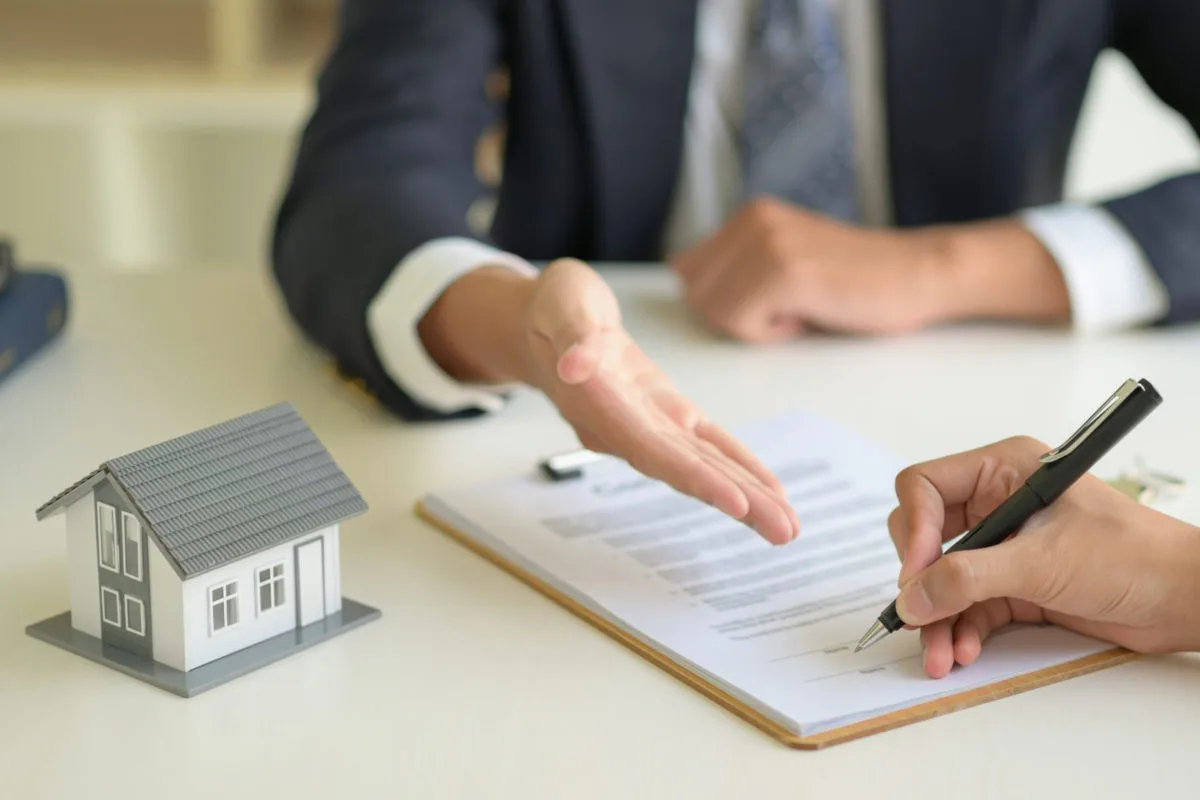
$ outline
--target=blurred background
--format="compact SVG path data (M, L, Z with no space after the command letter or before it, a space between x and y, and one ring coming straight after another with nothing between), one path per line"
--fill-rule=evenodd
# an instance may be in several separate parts
M286 177L297 133L311 107L313 79L336 33L338 0L0 0L0 233L15 237L23 262L55 262L69 274L83 270L257 270L265 267L271 218ZM1123 57L1106 53L1091 88L1069 176L1069 198L1087 200L1130 189L1178 168L1200 166L1200 150L1184 121L1156 101ZM494 145L481 144L480 170L485 178L495 179ZM479 224L486 224L487 207L480 209Z

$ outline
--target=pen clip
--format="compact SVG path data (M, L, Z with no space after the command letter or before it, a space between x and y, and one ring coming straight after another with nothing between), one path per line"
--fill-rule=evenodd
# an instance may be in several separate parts
M1050 463L1060 460L1073 452L1119 408L1134 393L1143 389L1140 382L1130 379L1124 382L1071 436L1058 447L1053 449L1041 457L1041 463Z

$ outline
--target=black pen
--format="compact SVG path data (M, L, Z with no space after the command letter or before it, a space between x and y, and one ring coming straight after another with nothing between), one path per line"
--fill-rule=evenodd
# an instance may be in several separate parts
M1062 445L1041 456L1041 465L1009 498L963 536L947 553L985 548L999 544L1023 526L1032 515L1053 503L1115 445L1163 401L1149 381L1128 380L1077 430ZM867 648L904 626L893 600L858 642L855 653Z

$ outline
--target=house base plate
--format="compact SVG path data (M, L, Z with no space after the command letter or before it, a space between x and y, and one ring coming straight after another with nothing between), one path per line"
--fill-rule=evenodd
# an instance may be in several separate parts
M380 617L379 610L343 597L342 610L308 626L284 633L186 672L182 672L149 659L129 653L72 628L70 611L29 626L25 631L29 635L183 697L191 697L299 652Z

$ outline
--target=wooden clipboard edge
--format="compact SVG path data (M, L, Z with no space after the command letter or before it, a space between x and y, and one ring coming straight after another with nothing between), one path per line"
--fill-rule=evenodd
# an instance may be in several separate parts
M865 737L975 706L1128 662L1138 657L1137 653L1118 647L1070 662L904 709L810 736L800 736L712 685L683 666L595 614L573 599L499 555L431 513L423 501L417 501L416 515L466 547L533 588L734 714L791 748L815 750Z

